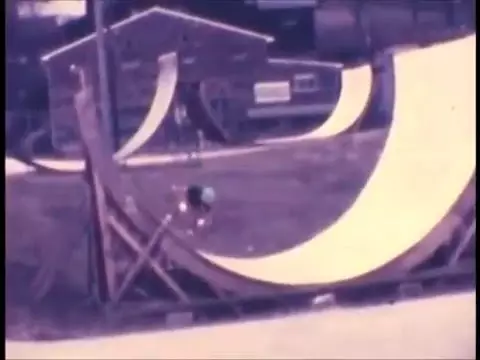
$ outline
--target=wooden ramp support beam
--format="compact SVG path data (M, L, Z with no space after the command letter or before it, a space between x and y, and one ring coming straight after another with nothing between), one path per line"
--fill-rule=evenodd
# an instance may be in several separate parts
M452 253L450 258L448 262L448 266L455 266L458 262L461 257L465 252L474 240L476 232L476 219L474 218L471 223L463 234L463 235L458 244Z
M95 258L94 263L98 293L104 293L103 301L112 304L117 304L134 284L134 280L141 270L146 267L150 268L160 281L167 285L182 303L188 302L189 298L185 293L168 274L166 270L151 257L151 252L163 236L172 216L167 216L164 221L153 234L145 247L139 242L139 236L132 235L127 227L110 211L106 194L95 173L91 167L87 167L87 171L91 173L90 177L94 201L93 215L96 231L91 248L94 249ZM117 283L117 269L112 242L119 239L135 252L138 258L129 268L122 282Z
M139 275L142 270L147 269L164 285L170 290L175 297L173 301L158 299L156 307L151 306L152 301L146 301L146 308L150 307L157 312L162 312L162 308L171 313L174 308L187 308L194 305L195 300L189 293L189 289L184 288L178 283L173 275L171 263L165 253L154 256L154 249L160 246L165 236L169 236L174 239L179 236L176 231L169 227L179 213L178 208L166 216L147 240L145 233L137 229L128 222L129 215L110 202L108 195L91 166L86 166L86 178L91 186L92 206L91 212L95 231L94 236L90 236L89 250L90 276L92 285L91 292L97 303L105 306L110 316L114 307L123 308L125 296L129 290L135 287ZM122 280L118 280L118 261L114 249L114 245L120 242L127 246L133 253L136 258L128 266ZM213 298L209 301L216 301L225 302L227 296L225 292L211 284L207 284ZM235 303L229 307L233 315L240 315L241 311ZM138 313L142 313L142 303L137 303ZM87 165L91 163L87 160Z

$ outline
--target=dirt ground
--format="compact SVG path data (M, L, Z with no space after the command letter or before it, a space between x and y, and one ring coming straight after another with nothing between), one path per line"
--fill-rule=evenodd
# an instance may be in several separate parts
M137 186L161 202L168 197L171 186L193 183L207 184L214 187L218 198L214 208L212 225L194 246L220 254L232 256L255 256L271 253L297 245L333 223L353 202L367 180L382 150L387 133L383 130L353 136L348 135L333 139L275 148L258 153L206 160L200 165L176 165L128 171L125 176L131 177ZM6 330L16 337L14 330L26 322L25 318L36 317L40 314L27 314L18 306L29 302L28 285L39 264L56 267L58 288L68 288L69 296L74 297L76 293L85 294L87 289L86 231L89 227L87 188L80 175L27 174L6 179L6 224L7 302L11 305L7 311L8 325ZM170 209L165 205L166 212Z

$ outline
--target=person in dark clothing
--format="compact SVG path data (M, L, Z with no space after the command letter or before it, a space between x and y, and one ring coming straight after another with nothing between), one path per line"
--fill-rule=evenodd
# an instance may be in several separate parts
M212 187L197 185L194 184L187 187L186 192L186 197L188 202L192 208L202 212L207 213L210 211L214 201L215 201L215 192Z
M188 120L185 105L180 102L175 103L173 118L174 122L173 131L173 141L176 147L181 147L184 143L184 132L185 132Z
M172 194L174 194L178 216L184 220L181 220L183 227L188 229L187 233L192 235L200 230L207 228L212 221L212 211L213 205L216 199L216 193L212 187L195 184L185 186L178 186L174 185L172 188Z

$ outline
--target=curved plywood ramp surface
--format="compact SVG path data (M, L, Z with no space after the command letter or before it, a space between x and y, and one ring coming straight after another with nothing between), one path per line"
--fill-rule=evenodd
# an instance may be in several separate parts
M249 289L248 278L252 283L298 286L329 284L347 281L377 272L393 261L405 269L412 267L429 255L448 237L428 236L448 215L468 186L475 172L476 161L475 110L475 46L476 36L471 36L460 40L398 55L395 59L396 81L396 102L391 130L383 153L370 179L355 202L336 223L300 246L273 255L256 258L228 258L200 252L198 258L179 244L170 243L168 249L173 259L195 272L225 286ZM448 222L451 226L443 226L442 231L451 232L455 224ZM405 261L401 261L403 254L409 255Z
M332 137L341 133L352 127L358 119L362 116L368 105L370 97L373 91L373 76L371 67L366 65L355 68L342 70L342 76L341 89L338 102L332 113L325 123L320 126L309 133L298 136L276 139L262 140L261 144L277 144L307 140Z
M170 53L159 57L159 74L157 81L157 90L153 99L152 104L146 117L137 131L122 147L115 155L116 160L122 159L131 155L146 143L154 134L158 130L168 111L174 95L178 77L177 58L176 53Z
M170 53L159 57L159 75L157 79L157 88L150 108L147 115L138 129L114 156L118 162L130 156L147 142L154 134L158 130L167 114L174 95L178 78L178 74L177 57L176 53ZM32 161L41 167L60 172L74 172L83 171L85 164L83 160L57 160L35 159Z
M29 172L35 171L35 168L25 163L14 158L6 157L5 160L5 172L6 176L9 176L17 174L21 174Z

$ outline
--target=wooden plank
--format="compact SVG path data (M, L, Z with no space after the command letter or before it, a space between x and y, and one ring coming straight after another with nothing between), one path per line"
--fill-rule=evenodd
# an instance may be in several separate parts
M461 256L464 252L472 240L475 234L476 230L476 219L474 219L465 233L463 238L453 253L448 262L448 266L452 266L456 264Z
M105 273L109 299L111 299L116 289L116 281L115 260L113 257L113 250L112 237L108 227L107 216L108 216L105 192L96 174L92 172L95 192L95 196L98 220L102 237L101 242L102 249L105 265Z
M164 270L164 269L151 259L147 257L147 262L154 273L169 286L181 302L186 303L190 302L188 295L178 286ZM112 227L116 232L125 242L128 245L138 254L141 255L143 251L142 247L138 243L128 232L113 216L109 216L108 221Z
M146 247L140 252L138 257L136 261L129 270L113 299L115 302L120 300L132 283L137 275L151 257L150 256L151 253L160 240L160 236L165 232L166 228L171 221L173 217L171 215L167 215L161 224L156 230L149 240Z
M90 159L86 157L86 170L85 179L90 183L92 206L94 229L94 235L91 239L90 249L91 263L88 265L92 267L92 275L93 279L96 283L96 289L93 294L96 299L101 301L101 295L105 290L105 301L110 301L115 291L116 279L115 263L113 258L112 239L110 229L108 228L107 215L107 204L104 190L100 182L91 165ZM105 289L101 289L103 281L105 284Z

